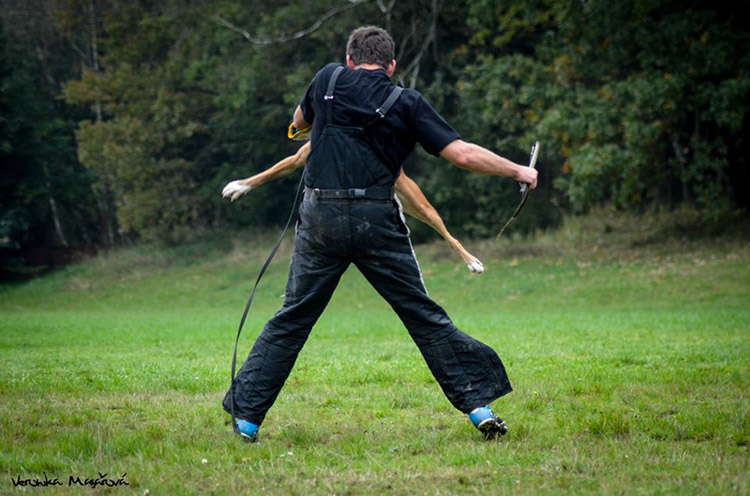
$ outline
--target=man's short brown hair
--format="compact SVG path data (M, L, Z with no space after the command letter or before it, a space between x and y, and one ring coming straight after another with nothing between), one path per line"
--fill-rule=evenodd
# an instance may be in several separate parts
M381 28L376 26L364 26L356 29L351 33L347 45L347 53L351 58L355 65L366 64L376 64L387 69L390 63L395 57L395 44L388 32Z

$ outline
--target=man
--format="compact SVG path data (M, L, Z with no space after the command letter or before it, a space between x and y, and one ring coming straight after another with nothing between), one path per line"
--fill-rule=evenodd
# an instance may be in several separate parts
M254 440L263 421L288 376L312 328L326 306L344 271L352 262L401 318L447 398L457 409L469 415L473 424L489 439L506 432L508 425L491 411L489 404L512 390L503 365L494 350L456 328L444 310L428 297L400 209L393 199L393 186L402 164L418 141L427 152L443 157L459 167L478 173L506 176L536 188L537 172L509 161L477 145L465 142L415 90L396 87L389 81L396 67L394 42L386 31L374 26L354 29L347 44L346 67L331 63L317 73L294 114L294 126L300 130L312 125L312 147L305 169L305 190L283 307L268 321L226 396L222 407L231 413L233 400L238 430L247 439Z

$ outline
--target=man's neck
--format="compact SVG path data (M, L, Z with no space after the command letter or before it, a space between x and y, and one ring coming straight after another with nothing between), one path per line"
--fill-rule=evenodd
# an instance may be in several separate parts
M385 71L385 69L381 66L377 64L370 64L364 63L366 64L361 64L354 67L352 68L355 70L361 69L370 70L376 70L380 69Z

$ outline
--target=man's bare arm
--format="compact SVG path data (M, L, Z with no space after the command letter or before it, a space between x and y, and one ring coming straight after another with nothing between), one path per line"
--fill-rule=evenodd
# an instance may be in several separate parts
M537 170L522 166L498 155L478 145L458 139L450 143L440 152L441 156L451 162L458 167L474 172L490 175L498 175L511 178L519 182L528 184L531 189L537 188Z
M300 129L306 129L312 125L306 121L300 106L298 106L295 110L293 117L293 124L295 128Z

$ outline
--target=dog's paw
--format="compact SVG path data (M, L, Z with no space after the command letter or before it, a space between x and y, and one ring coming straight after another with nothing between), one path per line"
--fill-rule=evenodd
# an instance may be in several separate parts
M474 257L473 260L467 262L467 268L473 273L481 274L483 273L485 269L483 263L478 259Z
M240 180L236 180L227 184L224 188L221 195L225 198L229 198L233 201L252 190L251 186L242 184Z

